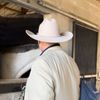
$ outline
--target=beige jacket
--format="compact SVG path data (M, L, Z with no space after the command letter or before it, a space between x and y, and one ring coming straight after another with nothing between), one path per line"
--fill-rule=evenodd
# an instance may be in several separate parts
M25 100L79 100L79 92L80 74L78 68L73 59L66 54L59 46L55 46L48 49L39 57L33 62L28 66L31 66L31 72L29 77L27 81L26 89L25 94Z

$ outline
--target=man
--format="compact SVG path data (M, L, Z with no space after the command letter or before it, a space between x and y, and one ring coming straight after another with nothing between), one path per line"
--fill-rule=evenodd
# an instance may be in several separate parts
M64 36L60 35L58 30L57 23L55 19L44 19L42 23L40 24L38 33L36 35L30 31L26 30L26 33L32 38L36 40L38 40L39 47L42 52L41 54L36 60L32 62L29 66L31 66L31 72L29 77L27 81L25 95L25 100L79 100L79 90L80 76L79 71L76 64L73 59L66 54L62 49L59 44L60 42L64 42L70 40L72 37L73 36L71 32L66 32L66 34Z

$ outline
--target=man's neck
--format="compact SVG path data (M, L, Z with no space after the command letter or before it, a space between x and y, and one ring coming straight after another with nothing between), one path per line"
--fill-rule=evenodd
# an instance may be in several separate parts
M44 49L40 55L41 55L48 49L55 46L60 46L60 44L59 43L55 43L55 44L50 45Z

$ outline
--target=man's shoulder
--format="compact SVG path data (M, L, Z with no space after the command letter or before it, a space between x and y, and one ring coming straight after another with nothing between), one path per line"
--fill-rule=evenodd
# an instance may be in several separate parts
M39 56L41 57L36 58L35 60L31 62L31 64L35 64L39 65L40 64L44 64L45 63L45 59L44 61L43 57Z

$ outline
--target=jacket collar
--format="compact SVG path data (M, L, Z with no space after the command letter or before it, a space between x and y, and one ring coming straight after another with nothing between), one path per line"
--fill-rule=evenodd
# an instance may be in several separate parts
M40 55L41 56L44 52L50 48L57 46L61 46L59 45L61 44L57 43L55 44L54 44L46 48Z

